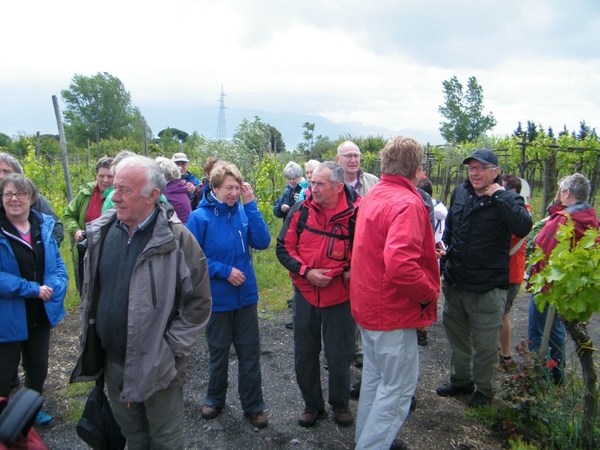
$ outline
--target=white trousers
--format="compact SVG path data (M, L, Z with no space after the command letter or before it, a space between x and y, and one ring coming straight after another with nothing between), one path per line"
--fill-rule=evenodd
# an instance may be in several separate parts
M363 347L363 364L362 379L355 434L356 450L366 449L371 450L381 449L388 450L396 437L400 428L408 416L412 397L414 394L418 378L419 360L416 329L404 329L388 331L371 331L360 327Z

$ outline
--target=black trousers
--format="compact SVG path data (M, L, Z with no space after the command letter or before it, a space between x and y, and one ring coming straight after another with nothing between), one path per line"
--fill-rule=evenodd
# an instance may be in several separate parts
M4 397L8 397L11 389L11 384L17 373L22 354L24 373L25 371L25 387L32 389L42 394L43 387L48 371L49 348L50 332L51 328L49 324L39 326L33 327L28 330L29 338L25 341L21 341L4 343L0 343L0 396Z

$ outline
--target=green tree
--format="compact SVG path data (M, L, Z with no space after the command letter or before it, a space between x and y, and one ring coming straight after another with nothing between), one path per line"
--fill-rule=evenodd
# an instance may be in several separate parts
M271 144L271 135L267 124L265 124L257 115L252 122L244 118L238 126L233 137L235 142L247 151L248 151L257 155L263 155L269 151Z
M273 126L269 124L266 124L268 130L270 134L270 151L273 153L278 153L285 152L286 150L285 144L282 137L281 133Z
M520 122L519 120L517 129L513 132L513 136L517 137L522 138L522 137L524 133L521 121Z
M173 138L178 140L182 143L185 143L189 136L189 134L183 131L176 128L174 128L168 127L168 128L161 130L158 134L158 138L162 138L164 134L168 132L171 135L168 137Z
M10 137L7 135L3 133L0 133L0 148L7 148L11 145L12 141Z
M130 94L119 79L103 71L89 78L80 74L74 74L68 89L61 91L62 97L67 106L64 112L65 123L67 124L70 137L80 145L85 145L86 141L98 142L105 138L121 138L127 136L132 130L138 110L132 106Z
M313 123L306 122L302 125L303 131L303 137L305 141L303 148L308 154L312 151L314 144L314 136L315 124Z
M440 122L441 126L439 129L442 135L447 142L457 144L465 142L472 142L488 131L493 129L497 123L492 113L488 115L483 115L483 89L478 83L475 77L468 78L467 92L463 92L463 86L458 80L456 76L451 79L443 82L443 90L445 97L445 104L439 107L439 111L446 120L445 122Z

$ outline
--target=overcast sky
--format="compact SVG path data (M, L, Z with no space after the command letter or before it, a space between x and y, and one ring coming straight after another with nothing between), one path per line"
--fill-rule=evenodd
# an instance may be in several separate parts
M67 87L75 72L89 76L105 71L121 80L155 133L168 126L212 136L216 133L219 93L224 85L227 109L227 131L231 134L242 116L252 119L254 115L276 114L281 123L272 123L276 128L296 128L298 136L284 136L285 142L298 141L305 116L319 115L347 127L348 133L356 135L370 127L384 130L390 136L410 130L430 137L432 143L441 143L438 108L443 102L442 81L457 76L466 87L468 76L475 76L484 90L485 113L492 111L498 122L493 134L510 134L520 121L532 120L558 132L565 124L569 130L576 130L583 119L592 127L600 127L600 2L596 0L504 0L500 1L458 0L411 1L403 0L305 0L301 2L280 0L165 0L84 2L72 0L24 0L5 2L1 8L0 131L11 136L20 132L57 134L51 97Z

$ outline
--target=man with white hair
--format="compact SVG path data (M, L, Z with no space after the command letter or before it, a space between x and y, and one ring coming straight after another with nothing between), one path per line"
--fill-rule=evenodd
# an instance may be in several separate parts
M378 177L369 173L364 172L360 167L361 151L357 144L351 141L347 140L338 145L336 161L344 168L345 174L345 180L362 198L379 181ZM360 331L357 326L355 337L355 354L353 358L353 362L356 367L361 368L363 364L363 355ZM352 386L352 394L355 398L360 390L360 381Z
M86 225L87 249L84 265L82 305L82 345L80 357L71 377L72 382L88 381L104 377L112 410L130 449L158 448L175 450L183 448L183 388L189 355L203 332L211 313L211 298L207 260L193 235L173 214L172 207L158 201L166 185L163 171L157 162L142 156L131 156L116 165L113 200L116 206Z

